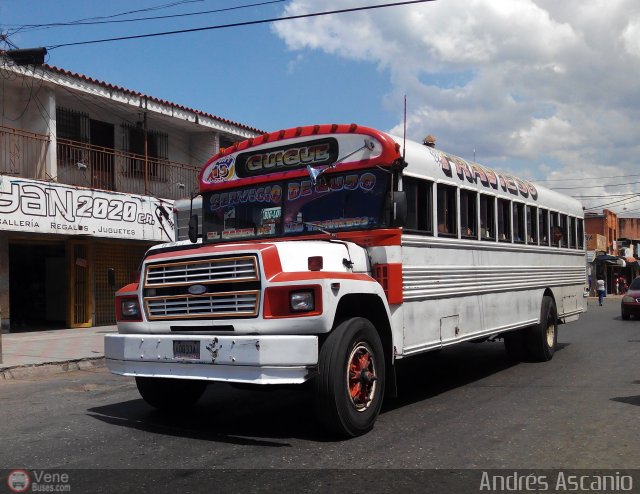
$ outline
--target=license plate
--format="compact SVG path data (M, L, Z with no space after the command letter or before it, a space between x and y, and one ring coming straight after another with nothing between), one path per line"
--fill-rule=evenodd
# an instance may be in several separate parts
M173 348L174 358L188 359L193 360L200 360L200 341L182 340L173 340Z

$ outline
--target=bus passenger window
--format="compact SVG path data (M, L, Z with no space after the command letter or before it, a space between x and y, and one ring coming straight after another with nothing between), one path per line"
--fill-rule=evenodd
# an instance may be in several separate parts
M538 244L537 219L537 208L533 206L527 206L527 226L528 244Z
M525 208L524 204L520 203L513 203L513 228L514 242L519 243L525 243L525 233L524 212Z
M559 241L559 247L568 247L569 242L568 219L566 215L560 215L560 231L562 236Z
M498 213L497 217L498 221L498 240L500 241L509 242L511 239L511 212L510 201L503 199L498 199Z
M559 213L555 212L550 212L550 223L551 241L551 245L556 247L560 247L563 234L560 224L560 217Z
M569 227L569 247L574 249L577 248L576 239L576 218L572 217L570 218Z
M456 187L442 184L438 184L437 189L437 214L438 230L439 236L457 236L456 205Z
M578 249L583 249L584 247L584 237L583 220L579 218L577 220L577 243Z
M460 190L460 197L461 236L465 238L477 238L477 193L472 191L464 190Z
M483 240L495 240L495 202L494 197L488 195L480 194L480 238Z
M432 222L432 183L425 180L421 180L410 177L403 177L403 189L406 193L407 199L407 220L404 229L408 231L424 232L433 233Z
M540 208L539 213L539 229L540 245L549 245L548 217L548 211Z

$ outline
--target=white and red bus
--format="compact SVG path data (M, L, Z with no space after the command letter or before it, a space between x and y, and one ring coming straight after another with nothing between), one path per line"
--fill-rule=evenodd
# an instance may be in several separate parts
M173 410L195 404L210 381L262 385L301 384L311 381L319 418L330 430L347 437L361 434L373 427L385 393L395 391L395 363L403 358L467 341L503 338L509 355L519 359L550 360L556 348L558 323L576 320L585 309L583 294L586 278L582 205L573 199L416 142L410 142L367 127L352 124L306 126L279 131L244 141L216 155L204 166L199 178L202 203L201 235L195 216L190 228L191 240L155 246L146 253L139 282L122 288L115 297L119 334L105 336L106 363L112 372L135 377L141 396L156 408Z

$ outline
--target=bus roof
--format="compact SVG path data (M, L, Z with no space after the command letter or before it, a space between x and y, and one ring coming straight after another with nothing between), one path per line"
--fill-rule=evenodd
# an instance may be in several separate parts
M581 217L583 212L581 203L575 199L505 173L499 172L425 145L388 134L384 132L355 124L328 124L290 128L267 134L237 143L212 157L205 165L199 175L200 192L202 192L309 176L309 167L319 171L327 168L326 173L342 172L376 166L389 167L405 158L406 166L402 174L472 189Z
M406 140L405 158L407 165L403 173L405 175L425 178L440 183L446 183L483 192L490 192L498 196L553 210L561 211L579 217L583 217L583 208L581 203L576 199L506 173L494 170L474 162L469 162L461 158L429 146L412 141ZM391 136L401 146L404 141L402 137Z

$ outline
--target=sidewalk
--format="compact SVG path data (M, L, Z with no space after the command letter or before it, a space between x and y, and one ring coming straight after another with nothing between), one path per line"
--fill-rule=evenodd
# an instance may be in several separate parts
M0 380L19 379L82 369L88 369L104 366L104 334L117 332L116 325L87 328L79 328L2 334L2 363L0 363Z

